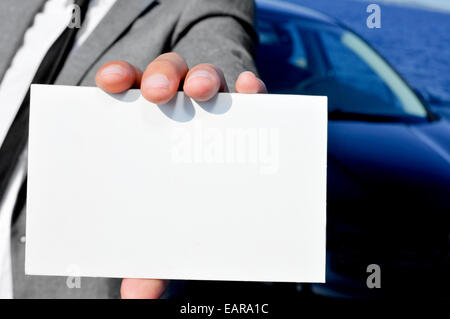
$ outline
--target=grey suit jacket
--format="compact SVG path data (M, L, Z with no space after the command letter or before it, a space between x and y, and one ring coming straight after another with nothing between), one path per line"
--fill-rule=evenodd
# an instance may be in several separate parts
M190 67L200 63L212 63L223 70L230 89L234 88L234 83L239 73L246 70L255 71L251 53L255 34L252 27L253 21L253 0L118 0L94 31L82 46L70 54L55 84L93 86L96 72L104 63L114 60L125 60L143 69L155 58L163 52L175 51L185 58ZM14 294L15 298L109 298L119 297L120 279L81 278L81 288L68 288L66 277L28 276L24 274L25 222L26 214L24 210L12 226L11 243ZM1 0L0 5L0 79L2 79L23 39L24 34L33 21L35 15L46 0Z

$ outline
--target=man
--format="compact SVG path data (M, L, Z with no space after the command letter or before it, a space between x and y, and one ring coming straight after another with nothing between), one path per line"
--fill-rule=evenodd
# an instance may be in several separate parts
M0 297L7 298L96 298L119 297L119 281L111 279L82 278L80 288L68 286L66 278L56 277L26 276L24 272L25 207L21 201L26 178L26 147L19 147L20 136L26 136L27 121L19 122L28 109L27 91L31 83L51 83L65 85L97 86L110 93L118 93L133 88L140 88L143 96L153 103L167 103L179 89L183 89L186 94L199 101L209 100L219 92L226 91L234 85L235 92L248 93L265 93L265 86L253 73L244 71L255 71L251 55L251 50L255 35L252 28L253 4L250 0L91 0L87 6L86 1L76 0L84 5L81 28L77 31L73 42L62 41L63 37L75 34L66 28L72 20L73 2L65 0L33 0L29 1L1 0L0 5L0 99L0 165L11 168L0 175L0 214ZM158 280L124 279L121 284L121 296L125 298L159 298L169 282ZM71 44L67 55L58 52L61 43L67 49L67 43ZM59 68L51 68L59 63L52 58L56 55L61 63ZM54 77L45 77L50 71Z

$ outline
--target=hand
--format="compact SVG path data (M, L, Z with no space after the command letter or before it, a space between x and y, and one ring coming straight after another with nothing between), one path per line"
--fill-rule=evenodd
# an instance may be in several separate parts
M113 61L102 66L98 71L95 78L97 86L109 93L119 93L132 88L140 88L143 96L152 103L165 104L173 97L179 88L180 82L184 80L183 91L190 97L198 101L206 101L212 98L219 92L227 92L228 88L222 70L210 64L199 64L190 70L182 57L175 53L166 53L161 55L148 65L144 73L136 67L124 61ZM150 299L159 298L167 286L168 281L151 279L123 279L121 287L121 298L141 298ZM240 93L266 93L266 88L263 82L250 72L242 72L235 83L235 92Z

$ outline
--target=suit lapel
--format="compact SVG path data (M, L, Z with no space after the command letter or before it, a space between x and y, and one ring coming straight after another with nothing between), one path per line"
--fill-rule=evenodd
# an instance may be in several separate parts
M74 51L68 58L64 67L55 83L57 84L78 85L91 67L98 59L136 19L142 12L152 4L156 0L134 0L130 1L118 0L79 49Z
M44 4L45 0L29 0L25 1L21 0L1 0L0 3L0 82L10 64L13 57L23 41L24 35L29 26L33 23L34 17Z

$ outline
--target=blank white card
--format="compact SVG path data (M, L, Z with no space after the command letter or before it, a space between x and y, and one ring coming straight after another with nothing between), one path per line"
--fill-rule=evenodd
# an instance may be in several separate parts
M217 280L300 282L325 282L327 97L284 95L253 95L220 93L214 100L200 104L180 93L167 105L156 105L145 100L136 89L117 95L110 95L97 88L33 85L31 92L28 175L26 274L38 275Z

